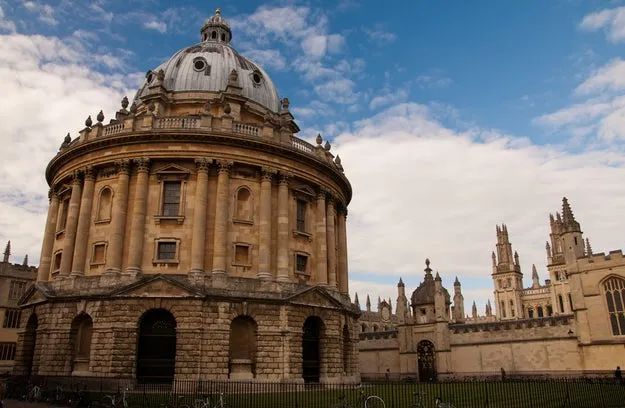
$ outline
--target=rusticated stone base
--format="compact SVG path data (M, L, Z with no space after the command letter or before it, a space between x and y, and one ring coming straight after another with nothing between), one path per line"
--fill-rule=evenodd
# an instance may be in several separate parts
M57 376L71 375L78 367L81 375L127 378L135 378L140 318L151 309L165 309L172 314L176 322L175 379L234 379L238 375L231 369L230 328L232 320L239 316L249 316L256 324L253 379L260 381L302 381L303 322L310 316L316 316L324 323L320 341L320 382L347 381L358 378L356 313L336 294L319 287L307 288L286 293L266 293L250 292L247 297L238 292L234 295L199 288L185 279L157 275L143 278L125 287L110 288L108 293L85 290L89 285L87 281L75 286L83 288L82 294L74 289L39 285L23 306L21 327L14 374L26 374L30 371L34 375ZM90 357L87 364L82 360L79 367L74 362L75 334L72 330L72 323L77 316L86 313L93 321ZM37 318L36 338L32 366L29 362L29 330L26 324L33 313Z

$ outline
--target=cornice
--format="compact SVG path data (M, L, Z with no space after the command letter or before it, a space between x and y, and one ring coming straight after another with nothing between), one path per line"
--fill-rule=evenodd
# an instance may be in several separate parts
M149 142L186 142L221 145L237 147L244 147L265 152L269 152L278 156L299 161L323 170L341 187L346 194L347 204L351 201L352 189L347 177L337 169L333 167L333 163L328 163L315 156L285 144L232 134L228 132L213 131L207 132L185 129L182 133L180 129L165 130L161 129L157 131L152 130L146 131L136 131L129 133L114 135L77 143L56 155L49 163L46 169L46 177L48 184L52 183L54 174L67 162L88 153L115 146L124 146ZM194 158L194 152L189 150L189 157Z

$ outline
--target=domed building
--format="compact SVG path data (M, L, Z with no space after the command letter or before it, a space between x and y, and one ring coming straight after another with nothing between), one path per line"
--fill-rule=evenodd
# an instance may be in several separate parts
M140 382L167 382L177 379L216 379L342 382L359 379L355 324L359 311L348 299L346 217L352 191L338 157L332 154L330 144L317 137L316 146L294 136L299 131L286 98L281 99L267 72L231 47L232 30L218 10L201 28L201 42L176 52L169 60L150 71L132 103L125 97L114 119L105 125L102 111L73 139L68 135L46 169L50 200L36 284L22 297L22 329L16 353L15 373L51 376L99 376L136 379Z

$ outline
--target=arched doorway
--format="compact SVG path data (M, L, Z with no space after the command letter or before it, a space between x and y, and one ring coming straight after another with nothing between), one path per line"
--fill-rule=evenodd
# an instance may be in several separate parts
M302 374L303 378L306 383L318 383L320 379L321 357L321 351L320 342L323 328L323 324L320 318L315 316L311 316L306 319L303 326L302 353Z
M71 334L73 346L72 355L73 356L72 365L74 372L85 372L89 370L90 357L93 326L92 318L87 313L82 313L73 320L71 327Z
M33 373L33 367L34 357L36 346L38 324L38 320L37 315L33 313L29 318L25 330L23 340L23 360L25 372L27 376L31 376Z
M174 317L169 311L161 309L154 309L147 312L141 317L139 325L138 347L137 354L137 380L142 383L163 383L172 382L175 374L176 336L176 322Z
M426 382L436 381L436 371L435 350L434 345L431 341L423 340L418 343L417 349L418 367L419 381Z

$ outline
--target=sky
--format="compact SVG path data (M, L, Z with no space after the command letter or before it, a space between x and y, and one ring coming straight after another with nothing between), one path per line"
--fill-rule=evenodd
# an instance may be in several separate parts
M176 50L198 42L201 24L218 6L233 28L233 48L265 68L283 97L289 97L291 109L301 129L298 136L311 141L319 132L339 156L355 191L348 217L350 292L358 294L363 305L367 292L375 305L378 297L397 299L396 282L402 277L409 294L421 282L427 256L449 290L456 275L462 284L467 309L475 300L482 314L485 301L492 299L491 254L495 244L495 224L506 223L514 250L518 250L527 287L531 282L531 266L535 263L542 281L547 278L545 246L549 214L561 209L561 198L566 195L595 253L623 248L625 222L625 1L573 0L481 1L477 2L417 0L384 4L371 1L231 1L227 2L135 0L55 1L0 0L0 178L0 243L12 240L12 261L19 263L27 252L31 262L37 265L48 202L44 170L68 132L75 138L86 117L102 110L109 119L119 107L122 96L133 97L146 72L169 58Z

